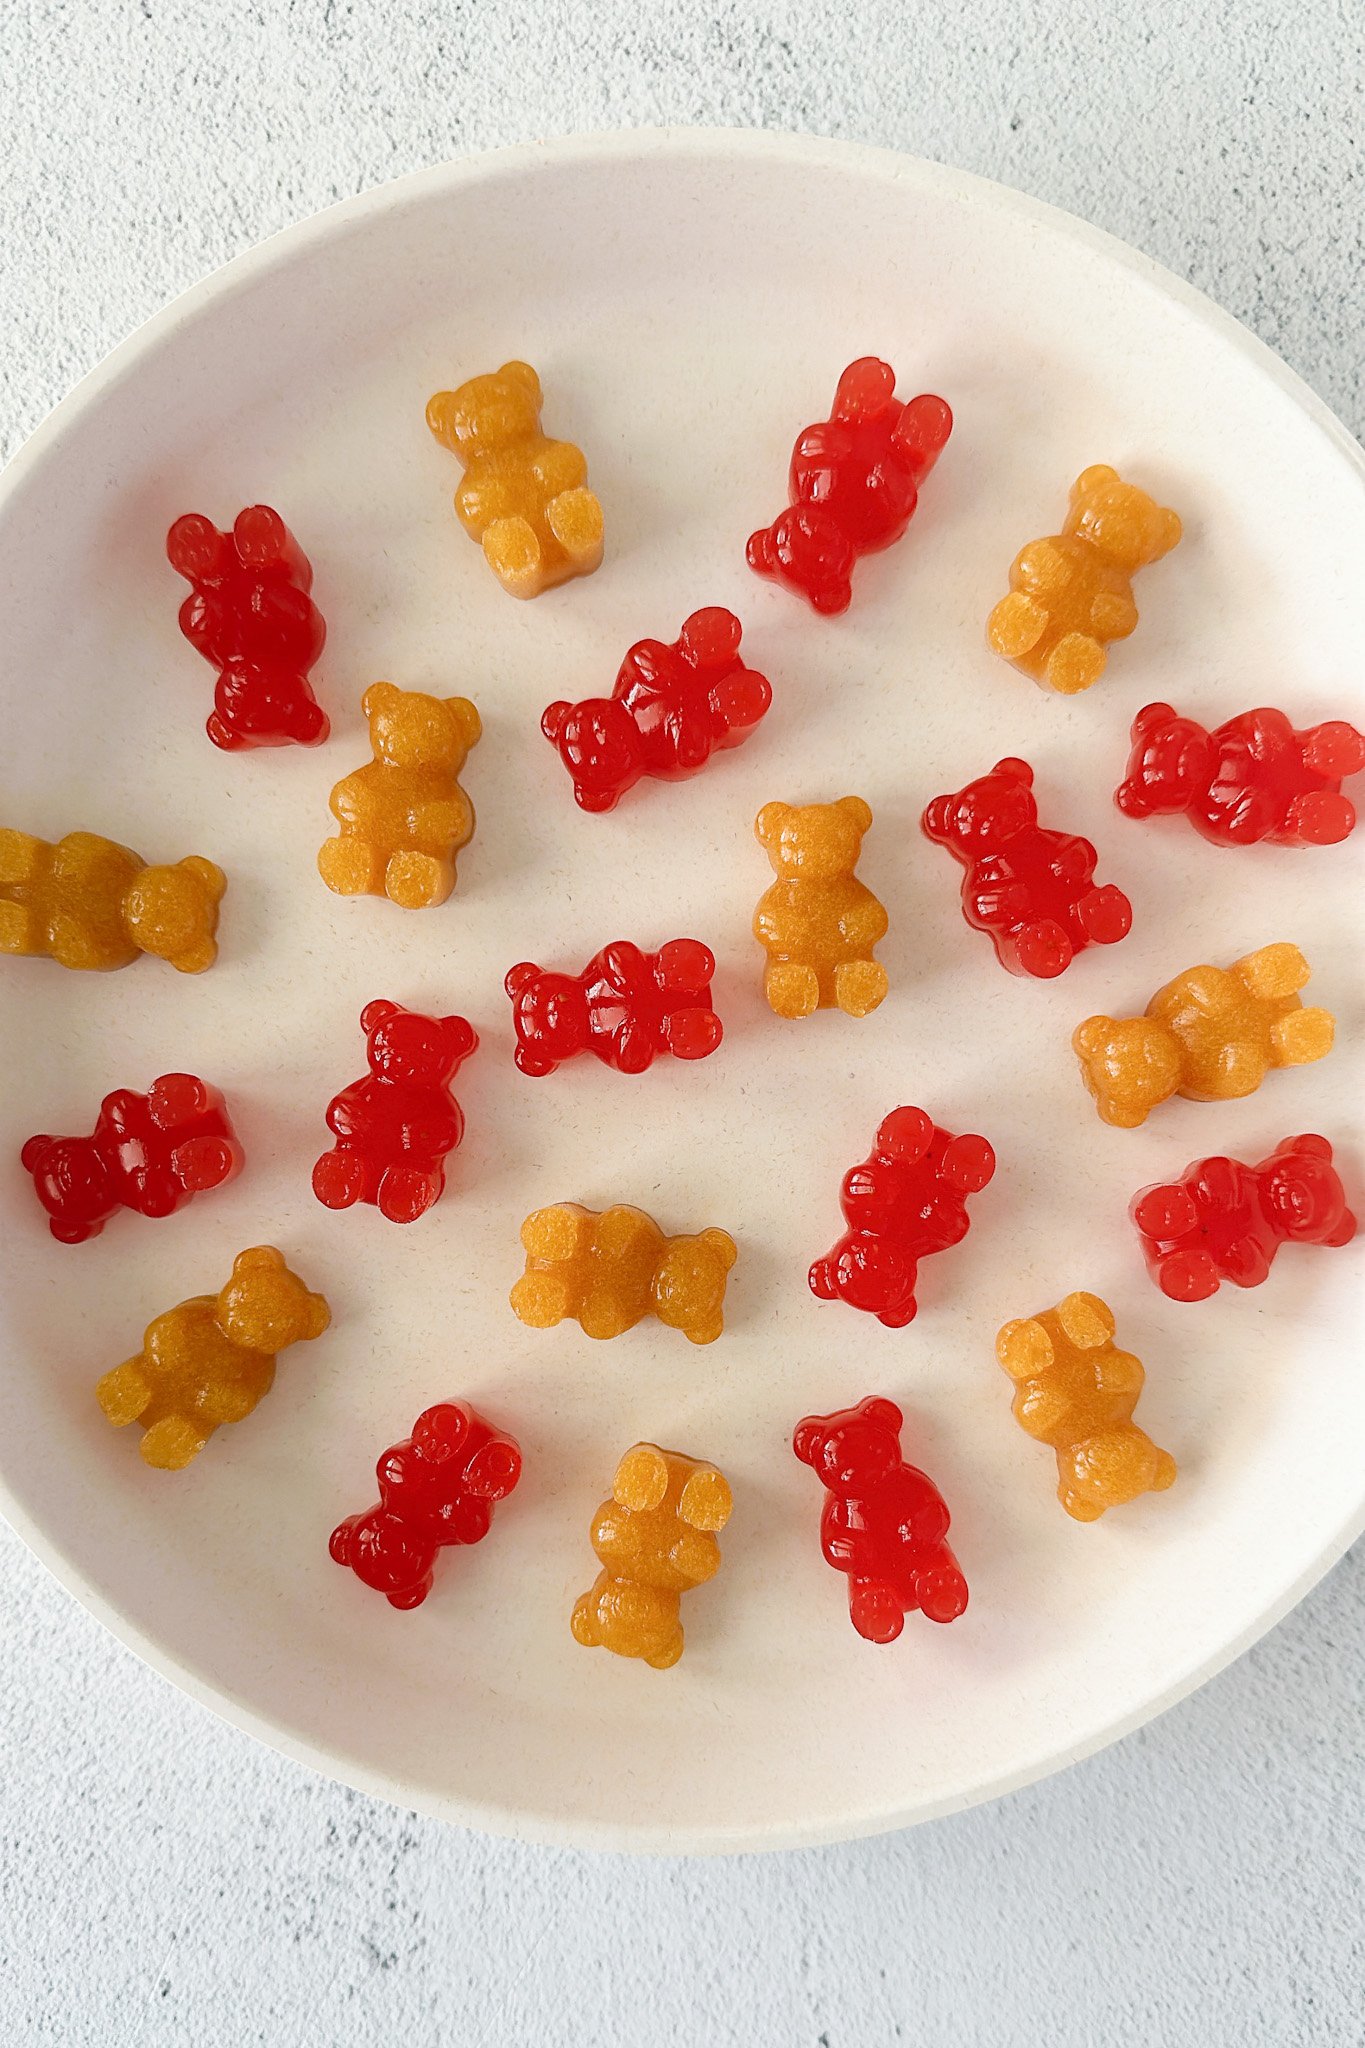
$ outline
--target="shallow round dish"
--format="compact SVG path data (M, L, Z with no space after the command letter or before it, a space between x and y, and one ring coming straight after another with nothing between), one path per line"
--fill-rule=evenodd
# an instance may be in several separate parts
M0 494L0 644L6 649L7 821L44 835L95 828L159 860L202 851L228 871L220 965L193 979L151 960L104 978L4 959L3 1388L0 1506L74 1594L163 1673L284 1752L362 1788L454 1821L555 1842L684 1852L794 1845L895 1827L1001 1793L1096 1749L1202 1682L1284 1613L1362 1528L1359 1253L1288 1250L1263 1288L1182 1308L1149 1284L1125 1212L1132 1191L1210 1151L1260 1157L1285 1133L1324 1129L1359 1191L1364 840L1320 854L1213 849L1180 822L1132 825L1112 807L1134 711L1161 696L1210 721L1268 700L1303 716L1361 716L1365 491L1360 451L1263 347L1189 290L1096 232L1001 189L898 156L785 137L635 133L517 150L409 178L278 237L181 298L84 381L12 465ZM1073 1024L1096 1009L1132 1013L1175 970L1289 937L1342 1027L1333 1055L1228 1106L1169 1105L1134 1134L1099 1124L1068 1050ZM330 638L315 680L335 727L325 748L224 757L203 736L213 676L179 637L164 531L186 509L229 519L262 498L280 508L313 559ZM958 425L905 542L859 567L851 613L823 621L745 568L745 537L780 508L792 436L826 410L842 365L870 351L953 404ZM286 1355L269 1401L177 1477L149 1471L91 1394L161 1308L222 1283L238 1248L273 1241L333 1304L331 1333ZM606 691L627 645L715 602L736 608L775 705L749 744L686 785L643 784L608 818L581 814L537 720L547 700ZM465 775L480 821L451 903L425 915L330 896L314 869L332 782L368 756L358 699L378 676L477 701L486 730ZM1011 752L1033 761L1044 820L1086 832L1135 905L1132 936L1045 985L1014 981L958 913L958 871L917 833L922 803ZM540 369L549 430L582 443L609 527L603 570L524 606L504 597L452 516L456 469L422 422L428 393L517 354ZM906 1408L905 1450L946 1493L972 1604L950 1629L912 1619L894 1648L861 1643L818 1548L819 1486L788 1449L794 1420L879 1391ZM1022 541L1056 528L1072 478L1106 459L1182 512L1185 543L1139 579L1140 627L1082 699L1048 696L985 651L982 625ZM470 1128L441 1206L412 1230L319 1207L308 1186L328 1097L363 1068L358 1011L377 995L469 1015L484 1043L457 1083ZM1082 1286L1104 1294L1150 1374L1139 1418L1181 1464L1177 1487L1083 1527L1061 1513L1050 1454L1018 1431L992 1345L997 1326ZM875 809L860 872L890 907L890 998L872 1018L783 1024L765 1010L749 920L769 870L751 830L760 803L854 792ZM701 1350L653 1323L609 1344L522 1328L507 1306L525 1213L562 1198L639 1202L673 1230L721 1224L739 1241L723 1339ZM587 1527L620 1451L642 1436L713 1458L737 1496L720 1577L687 1600L684 1662L664 1675L575 1645L567 1613L594 1570ZM180 1066L225 1089L249 1157L239 1182L157 1225L121 1215L94 1244L54 1244L16 1160L26 1134L88 1129L101 1093ZM919 1320L899 1333L807 1293L805 1267L838 1234L838 1179L897 1102L991 1137L1000 1163L964 1245L923 1268ZM514 1070L503 972L521 957L576 967L610 937L711 942L727 1039L715 1058L627 1079L583 1061L534 1082ZM374 1499L373 1461L429 1401L464 1394L521 1437L526 1478L482 1547L443 1556L428 1604L401 1615L328 1561L333 1522Z

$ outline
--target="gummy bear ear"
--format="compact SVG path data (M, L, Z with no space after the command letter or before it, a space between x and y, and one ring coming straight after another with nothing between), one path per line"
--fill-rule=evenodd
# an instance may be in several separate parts
M402 1006L390 999L373 999L362 1009L359 1020L361 1029L367 1036L387 1020L400 1012Z
M362 698L361 708L364 716L369 719L381 714L384 710L393 708L402 695L401 690L389 681L377 681L368 687Z
M1179 515L1169 508L1158 508L1158 555L1153 559L1159 559L1173 549L1182 538L1183 528Z
M921 829L925 836L936 842L948 839L951 835L951 822L954 800L951 795L940 795L932 800L925 808L921 820Z
M451 1057L463 1060L471 1056L477 1049L479 1041L477 1033L471 1023L461 1016L455 1015L441 1019L447 1050Z
M859 1404L859 1410L864 1419L877 1426L886 1428L894 1434L899 1434L903 1424L903 1413L891 1400L881 1397L869 1397Z
M505 976L504 985L506 994L515 1001L520 994L535 982L541 971L536 964L528 962L522 962L513 966Z
M557 744L574 707L568 702L561 699L550 704L542 714L541 729L544 735L553 743Z
M212 862L201 856L191 855L181 860L179 866L199 879L207 893L215 903L221 901L227 886L227 879L223 871Z
M279 1250L271 1246L261 1246L244 1250L235 1258L232 1270L234 1278L245 1272L256 1270L286 1271L286 1260Z
M793 1434L792 1447L797 1458L810 1465L814 1465L824 1436L823 1422L819 1418L807 1417L798 1423Z
M498 373L500 378L520 386L531 394L537 404L541 402L542 393L540 381L537 373L531 365L519 359L514 359L502 365Z
M756 837L766 847L779 837L785 823L792 813L792 807L784 802L775 801L764 805L756 817L754 829Z
M309 1293L306 1298L307 1310L307 1336L312 1339L323 1334L330 1325L331 1317L329 1305L321 1294Z
M1004 757L993 766L992 774L1007 777L1020 783L1027 788L1031 788L1034 780L1034 771L1028 762L1016 757Z
M717 1260L727 1272L734 1266L737 1258L737 1247L727 1232L715 1227L708 1227L699 1234L699 1240Z
M846 796L838 801L837 808L853 820L860 834L866 833L873 821L873 814L870 806L859 796Z
M1072 1037L1072 1046L1079 1058L1086 1059L1097 1057L1102 1053L1106 1040L1114 1028L1114 1020L1106 1015L1098 1014L1086 1019L1076 1027Z
M1077 478L1072 491L1073 501L1077 502L1089 496L1100 487L1118 481L1118 472L1110 465L1101 463L1088 466Z
M461 736L466 752L478 743L482 735L482 725L479 713L472 701L462 696L456 696L443 700Z
M1133 719L1130 730L1130 738L1134 741L1144 738L1150 732L1175 719L1177 715L1172 705L1162 702L1154 702L1143 707Z
M917 1107L903 1106L891 1112L882 1120L877 1132L875 1150L892 1160L911 1165L924 1156L932 1140L934 1127L932 1120L925 1111Z

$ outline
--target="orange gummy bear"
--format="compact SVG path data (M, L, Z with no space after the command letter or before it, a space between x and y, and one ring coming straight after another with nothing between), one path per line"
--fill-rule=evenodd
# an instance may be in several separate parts
M835 1005L850 1016L865 1017L883 1001L888 988L887 970L873 959L873 950L888 930L888 918L881 901L856 878L855 870L863 837L872 823L872 810L861 797L849 796L832 803L796 807L780 802L766 803L755 820L755 831L779 879L761 896L752 927L768 956L764 985L767 1002L777 1015L795 1019Z
M321 847L317 863L326 885L340 895L382 894L403 908L416 909L443 904L456 885L456 855L471 839L475 826L475 809L456 778L483 730L476 707L464 697L441 699L382 681L370 685L361 702L368 721L374 760L336 783L328 802L341 831Z
M427 404L426 419L433 436L456 455L466 473L453 501L458 517L470 536L481 543L485 558L506 591L527 599L570 578L590 574L602 562L603 520L600 502L587 486L587 461L577 445L547 438L541 429L542 392L536 371L527 363L511 360L494 373L475 377L453 391L438 391Z
M136 1421L142 1425L141 1455L149 1465L175 1471L189 1465L218 1427L242 1421L268 1393L274 1381L276 1355L295 1342L320 1336L330 1323L329 1305L288 1268L281 1252L265 1245L243 1251L235 1259L230 1280L219 1294L194 1297L157 1317L145 1330L142 1351L102 1376L95 1394L109 1421L119 1428Z
M1076 1292L1034 1318L1009 1322L996 1337L997 1358L1017 1387L1011 1411L1027 1434L1055 1449L1059 1476L1058 1497L1069 1516L1089 1522L1148 1491L1164 1490L1174 1482L1178 1469L1170 1454L1158 1448L1131 1417L1146 1378L1140 1359L1114 1345L1115 1320L1106 1302L1091 1293Z
M721 1334L727 1277L737 1255L733 1239L722 1229L708 1228L695 1235L666 1236L644 1211L620 1204L598 1214L572 1202L536 1210L522 1225L520 1238L527 1255L524 1273L512 1289L510 1300L517 1317L533 1328L550 1328L567 1318L575 1318L587 1336L605 1340L621 1335L650 1313L697 1344L711 1343Z
M1072 1040L1084 1080L1105 1122L1125 1129L1141 1126L1150 1110L1176 1093L1193 1101L1224 1101L1255 1093L1271 1069L1309 1063L1326 1055L1334 1040L1334 1017L1325 1009L1304 1006L1298 993L1311 977L1308 963L1297 946L1283 942L1260 947L1225 970L1202 964L1180 974L1154 994L1143 1017L1117 1019L1094 1015L1078 1026Z
M72 832L54 845L15 829L0 828L0 953L50 957L69 969L103 971L122 968L146 952L165 959L182 972L197 973L214 964L219 906L227 878L211 861L192 854L173 865L149 866L139 854L111 840L86 832Z
M618 1656L641 1659L660 1671L676 1664L684 1650L684 1633L680 1619L681 1594L713 1578L722 1559L715 1533L727 1524L733 1505L730 1485L715 1467L645 1442L626 1452L615 1472L611 1497L599 1506L591 1527L591 1543L603 1568L591 1589L578 1599L571 1618L572 1635L585 1647L605 1647Z
M1107 644L1130 635L1139 621L1130 581L1136 570L1163 557L1180 542L1181 519L1135 486L1124 482L1111 466L1099 463L1084 470L1072 487L1064 532L1030 542L1015 559L1010 571L1010 593L993 608L986 631L990 648L1042 685L1066 695L1089 689L1105 669Z

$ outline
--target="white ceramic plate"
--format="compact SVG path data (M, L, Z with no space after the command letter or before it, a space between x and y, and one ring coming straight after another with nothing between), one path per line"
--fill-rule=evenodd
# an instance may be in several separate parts
M159 859L204 851L229 872L219 966L191 979L150 961L106 978L0 962L5 1037L3 1506L87 1607L199 1699L299 1759L402 1804L510 1834L604 1846L702 1851L806 1843L897 1826L1017 1787L1127 1731L1212 1673L1287 1610L1363 1526L1359 1255L1289 1250L1261 1290L1180 1308L1147 1280L1124 1210L1133 1190L1211 1150L1259 1156L1285 1133L1323 1128L1360 1190L1362 837L1325 854L1217 851L1179 823L1129 824L1111 806L1134 710L1162 696L1210 720L1261 702L1360 718L1365 504L1360 451L1267 351L1187 289L1093 231L988 184L895 156L776 136L630 134L514 151L408 179L281 236L183 297L83 383L11 467L0 506L0 645L5 649L7 820L44 834L97 828ZM1302 944L1342 1028L1332 1057L1224 1108L1175 1104L1131 1134L1098 1123L1067 1046L1081 1015L1140 1005L1172 971L1287 936ZM227 521L259 498L280 507L313 558L330 637L317 681L335 725L326 748L224 757L202 734L213 678L179 638L164 530L186 508ZM745 568L745 536L780 507L793 433L825 411L841 366L868 351L952 402L958 425L905 542L859 568L852 612L825 622ZM332 1333L287 1355L269 1402L179 1477L151 1472L95 1408L92 1386L163 1306L222 1283L236 1249L273 1240L334 1306ZM734 606L776 701L754 739L685 786L643 785L608 819L581 815L537 718L549 698L607 690L625 646L709 602ZM332 781L367 757L358 698L376 676L477 700L486 730L466 775L480 824L450 905L419 916L330 896L314 870ZM958 870L916 830L922 803L1011 751L1035 762L1044 819L1089 833L1136 908L1132 937L1044 985L1011 979L958 914ZM540 367L549 429L584 444L609 527L601 573L523 606L501 594L449 508L457 471L422 423L427 394L515 354ZM818 1548L819 1487L788 1449L794 1420L877 1390L905 1405L907 1448L949 1500L972 1604L951 1629L913 1620L892 1649L862 1644ZM1047 696L985 652L982 622L1023 539L1055 528L1073 475L1104 458L1181 510L1185 544L1140 580L1141 627L1083 699ZM471 1016L484 1043L458 1084L470 1130L441 1207L412 1230L319 1208L308 1187L328 1096L362 1069L359 1008L378 994ZM1150 1374L1140 1418L1181 1463L1177 1487L1085 1527L1060 1512L1051 1457L1017 1430L991 1346L996 1326L1081 1286L1106 1295ZM522 1328L506 1306L525 1212L559 1198L642 1203L673 1229L722 1223L740 1242L723 1340L703 1350L652 1324L609 1344ZM750 829L760 803L850 792L875 807L861 872L889 905L891 997L871 1019L781 1024L764 1009L749 918L769 871ZM575 1645L567 1612L595 1569L586 1533L619 1451L644 1436L716 1459L737 1495L720 1578L687 1600L685 1660L665 1675ZM225 1088L249 1156L240 1182L158 1225L124 1217L75 1250L49 1239L16 1156L31 1129L85 1130L102 1092L183 1066ZM923 1269L919 1321L901 1333L807 1294L805 1267L838 1233L838 1179L897 1102L991 1137L1001 1162L964 1246ZM626 1080L583 1061L542 1082L515 1073L502 974L519 957L579 965L607 938L710 941L728 1036L715 1059ZM483 1402L522 1439L526 1478L484 1546L444 1557L428 1604L400 1615L328 1561L332 1523L373 1500L373 1459L435 1398Z

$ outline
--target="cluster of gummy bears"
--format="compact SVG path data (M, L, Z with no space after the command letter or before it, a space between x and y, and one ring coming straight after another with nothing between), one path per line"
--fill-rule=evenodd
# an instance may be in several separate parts
M1274 1068L1320 1060L1332 1047L1332 1015L1301 1000L1310 967L1284 942L1175 975L1136 1017L1089 1016L1072 1037L1084 1083L1106 1123L1133 1129L1170 1096L1216 1103L1251 1094ZM217 675L207 736L224 751L325 743L331 727L311 682L327 636L307 556L276 511L253 505L225 533L197 513L177 518L166 539L169 562L190 585L179 625ZM749 565L826 616L851 605L856 562L901 540L954 424L942 397L897 398L891 366L865 357L843 371L830 415L796 437L785 510L748 540ZM1365 769L1365 736L1340 719L1299 730L1272 708L1241 713L1211 731L1160 702L1139 712L1115 803L1131 819L1181 812L1216 845L1328 846L1354 829L1342 780ZM727 609L693 610L672 642L644 639L627 650L609 695L551 703L540 720L586 813L609 812L642 780L687 778L751 737L773 704L770 681L741 657L741 622ZM483 730L476 705L375 681L362 698L373 758L336 783L318 870L329 889L428 910L450 897L476 815L459 778ZM241 1252L224 1287L164 1312L95 1390L110 1423L138 1424L148 1465L184 1469L219 1427L244 1420L271 1388L278 1354L328 1328L329 1308L270 1246ZM1087 947L1122 941L1133 909L1086 839L1041 823L1031 765L1011 756L923 808L922 831L962 867L961 911L1011 974L1052 979ZM429 400L430 432L462 465L455 512L505 590L525 599L599 566L605 523L580 448L544 435L537 373L515 360ZM847 1581L851 1622L867 1641L891 1642L913 1611L945 1624L965 1611L968 1585L948 1540L949 1511L932 1480L902 1457L900 1407L873 1396L796 1424L792 1448L825 1487L820 1545ZM108 971L151 953L192 974L212 966L225 876L197 854L163 866L86 831L51 842L0 829L0 951ZM1075 480L1062 532L1025 545L986 626L990 647L1046 689L1074 695L1099 680L1111 645L1137 627L1131 579L1181 541L1179 516L1103 464ZM330 1210L365 1203L409 1226L440 1200L465 1121L451 1084L480 1041L464 1016L425 1016L385 997L362 1009L367 1071L332 1097L311 1186ZM588 1337L610 1341L649 1317L702 1345L720 1338L736 1242L718 1227L670 1235L640 1208L563 1201L527 1215L511 1310L532 1329L574 1320ZM831 1008L862 1019L885 999L887 910L856 874L871 807L848 795L818 803L764 803L754 829L775 874L753 913L767 1004L784 1020ZM1060 1504L1079 1522L1173 1484L1177 1465L1132 1419L1145 1374L1096 1295L1079 1291L998 1333L1019 1426L1056 1452ZM724 1475L704 1459L641 1442L623 1455L589 1532L601 1570L570 1616L576 1641L667 1669L682 1655L681 1595L714 1576L734 1500ZM810 1291L903 1329L916 1315L921 1262L960 1243L997 1163L987 1138L943 1129L923 1107L894 1106L841 1184L842 1235L808 1267ZM1134 1196L1131 1215L1152 1278L1176 1302L1263 1282L1281 1243L1345 1245L1357 1228L1325 1138L1288 1137L1258 1166L1215 1155ZM234 1179L245 1162L224 1096L197 1075L176 1073L105 1096L89 1136L30 1136L21 1154L54 1239L74 1245L99 1235L120 1209L158 1218ZM519 961L505 975L519 1071L544 1078L586 1052L620 1074L711 1056L723 1042L709 947L683 936L650 951L624 938L604 945L581 970ZM399 1610L427 1599L440 1550L480 1542L522 1476L515 1435L461 1400L441 1400L378 1458L379 1501L336 1525L330 1554Z

